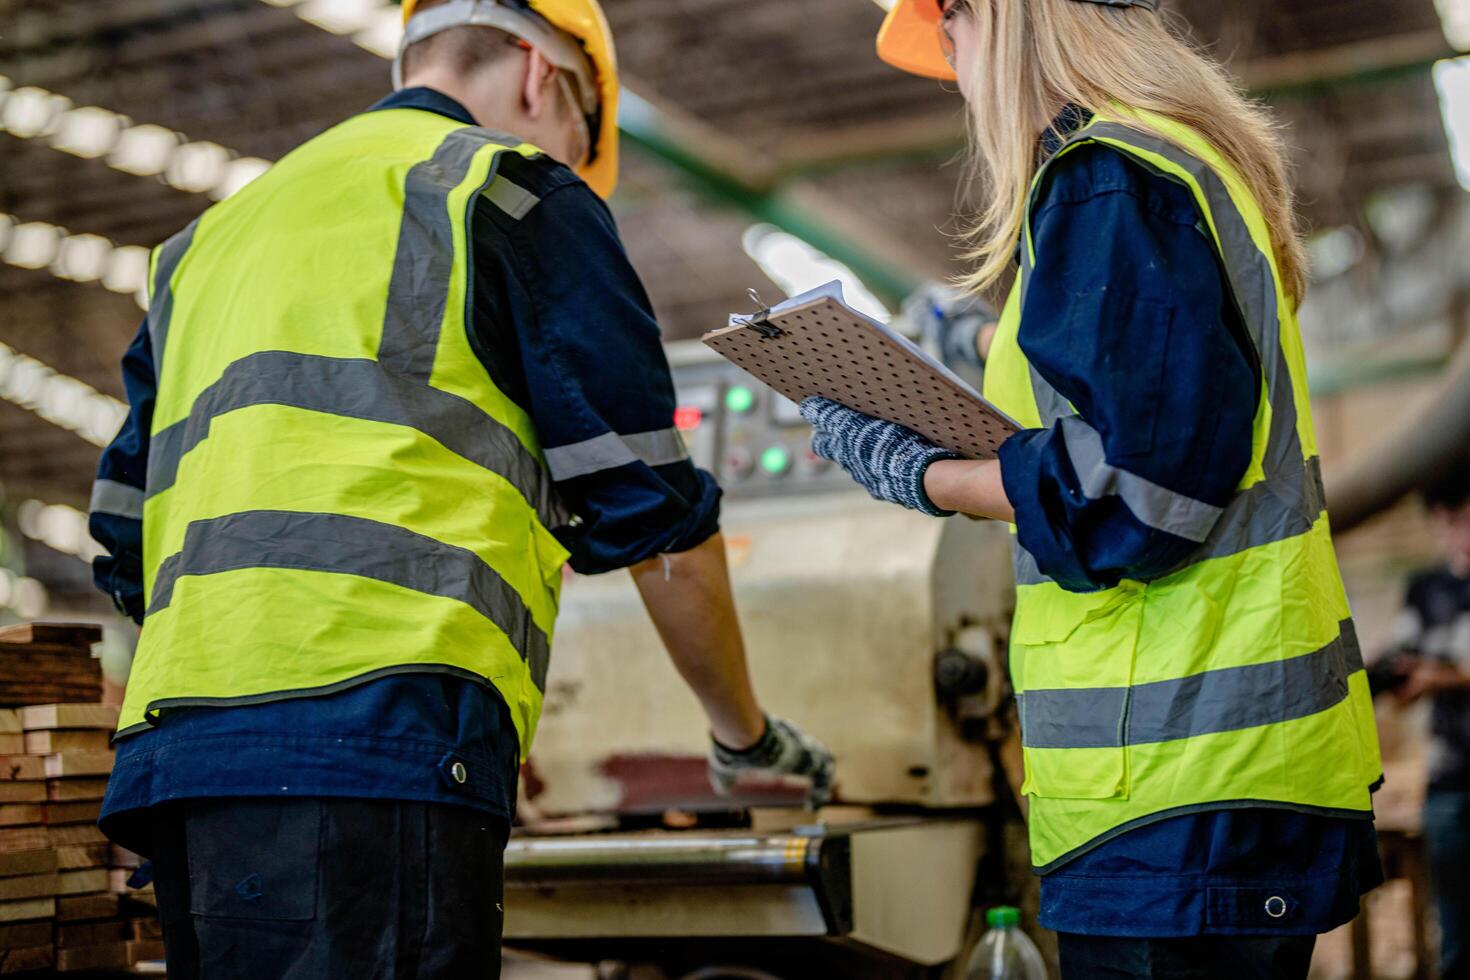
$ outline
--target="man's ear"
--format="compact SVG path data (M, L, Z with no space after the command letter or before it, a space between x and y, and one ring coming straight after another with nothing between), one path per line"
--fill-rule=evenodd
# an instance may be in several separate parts
M533 48L526 59L522 85L522 95L523 107L528 117L534 120L541 118L543 114L555 112L554 100L555 96L554 86L550 83L556 70L539 51Z

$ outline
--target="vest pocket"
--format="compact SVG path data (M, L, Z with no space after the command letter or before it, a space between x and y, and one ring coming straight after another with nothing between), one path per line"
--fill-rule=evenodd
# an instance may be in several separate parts
M1086 800L1123 799L1128 798L1127 719L1136 643L1143 602L1142 590L1127 583L1116 590L1084 596L1040 596L1041 602L1021 604L1013 631L1010 666L1019 702L1025 769L1022 793L1039 798Z
M1045 799L1096 800L1128 798L1126 750L1123 746L1111 748L1023 749L1025 772L1022 794Z

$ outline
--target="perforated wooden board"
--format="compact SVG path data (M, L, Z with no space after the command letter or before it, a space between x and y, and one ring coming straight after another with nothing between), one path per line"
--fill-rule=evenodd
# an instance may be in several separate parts
M859 317L828 296L771 316L768 322L781 330L780 336L766 337L751 327L734 325L705 334L702 342L798 404L806 397L823 396L866 414L905 426L943 447L970 458L993 459L1000 445L1019 428L1012 420L908 344Z

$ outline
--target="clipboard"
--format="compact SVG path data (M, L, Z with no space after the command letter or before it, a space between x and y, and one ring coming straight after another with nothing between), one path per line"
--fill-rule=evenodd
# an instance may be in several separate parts
M971 459L993 459L1002 443L1022 427L934 358L894 330L845 304L839 282L833 282L750 316L733 315L728 326L705 334L703 343L795 403L812 396L825 396L859 412L907 427L942 447Z

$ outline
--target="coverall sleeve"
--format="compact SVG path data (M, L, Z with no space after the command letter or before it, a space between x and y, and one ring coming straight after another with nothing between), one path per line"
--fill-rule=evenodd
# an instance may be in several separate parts
M571 179L545 192L534 208L506 231L509 247L501 257L509 286L499 303L514 324L525 387L522 397L529 410L559 494L579 522L560 533L578 573L597 573L626 567L663 553L687 551L718 532L720 490L713 477L692 464L674 421L676 398L657 320L640 279L631 266L610 212L585 184Z
M95 585L112 598L117 609L141 625L147 603L143 591L143 537L142 508L146 481L150 434L158 384L146 320L124 355L121 370L130 410L119 433L103 452L100 459L90 507L89 528L94 539L107 551L93 562Z
M1048 428L1025 431L1007 441L1000 454L1004 484L1015 509L1020 543L1035 557L1040 570L1070 591L1094 591L1128 579L1148 581L1170 573L1209 534L1249 465L1259 385L1255 356L1226 287L1222 266L1190 193L1110 148L1092 145L1072 151L1055 166L1032 220L1038 262L1025 301L1019 344L1036 370L1077 412Z

